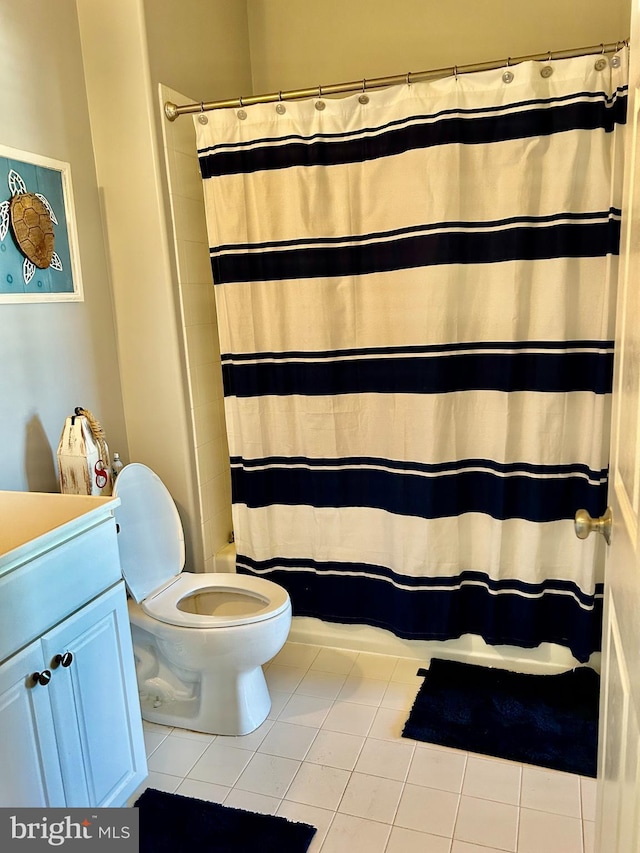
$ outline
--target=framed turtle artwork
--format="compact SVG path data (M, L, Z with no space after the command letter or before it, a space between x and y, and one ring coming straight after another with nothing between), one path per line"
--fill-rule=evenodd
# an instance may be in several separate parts
M83 292L73 200L70 165L64 162L0 145L0 303L79 301L83 300Z

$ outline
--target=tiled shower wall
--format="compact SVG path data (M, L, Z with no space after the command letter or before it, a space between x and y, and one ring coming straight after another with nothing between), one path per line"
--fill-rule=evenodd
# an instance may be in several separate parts
M163 134L178 274L178 291L186 358L186 367L196 459L205 571L214 571L214 554L227 543L232 529L229 456L226 436L221 366L215 302L207 239L202 186L196 152L195 132L191 117L186 115L171 123L163 119ZM161 85L160 96L162 102L187 103L190 99Z

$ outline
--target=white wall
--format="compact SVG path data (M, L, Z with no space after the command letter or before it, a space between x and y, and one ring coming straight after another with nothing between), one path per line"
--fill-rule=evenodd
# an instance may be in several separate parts
M177 503L185 529L188 567L196 570L211 566L213 551L226 543L229 525L206 526L213 516L229 515L229 487L213 490L201 486L213 479L211 455L212 430L204 430L202 421L215 416L220 400L208 402L203 409L195 405L187 344L202 330L185 331L174 227L179 240L197 242L199 229L204 233L203 206L183 192L170 196L162 146L163 119L156 84L163 82L176 87L224 67L226 83L238 73L244 86L249 79L249 58L245 0L215 0L208 4L167 0L161 5L140 0L77 0L98 178L103 191L117 323L124 407L129 438L130 459L148 464L162 477ZM226 24L214 39L209 35L212 11ZM219 535L204 538L215 529Z
M480 62L546 51L594 45L629 37L630 0L537 0L530 2L505 0L326 0L320 3L295 0L246 0L248 5L254 94L319 85ZM232 91L220 97L234 97Z
M111 450L128 452L116 351L113 312L91 140L79 34L74 0L29 0L25 2L1 1L0 15L0 144L67 162L71 165L85 302L0 305L0 490L58 491L56 451L65 418L78 404L92 410L105 427ZM10 196L8 187L0 187L0 201Z

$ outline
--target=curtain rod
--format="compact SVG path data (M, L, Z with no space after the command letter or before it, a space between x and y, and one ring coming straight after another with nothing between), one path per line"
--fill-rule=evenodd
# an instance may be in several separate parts
M408 84L428 79L436 79L454 75L491 70L527 61L535 61L573 58L590 54L615 52L629 44L629 39L617 42L560 51L540 53L481 63L453 66L419 72L408 72L404 74L319 86L312 88L285 91L225 100L178 105L168 101L164 105L164 111L167 119L172 122L180 115L197 113L220 109L242 107L258 104L350 93L381 88L404 83Z

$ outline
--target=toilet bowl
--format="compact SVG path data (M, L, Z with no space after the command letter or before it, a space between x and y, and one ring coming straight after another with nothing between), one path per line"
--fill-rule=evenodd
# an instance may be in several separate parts
M115 511L122 571L130 596L128 604L142 714L145 720L214 734L245 735L259 726L269 713L271 702L262 667L284 646L291 624L291 604L286 590L269 580L248 575L183 572L185 557L184 536L177 509L166 487L152 470L137 462L124 467L116 480L113 494L121 500Z

